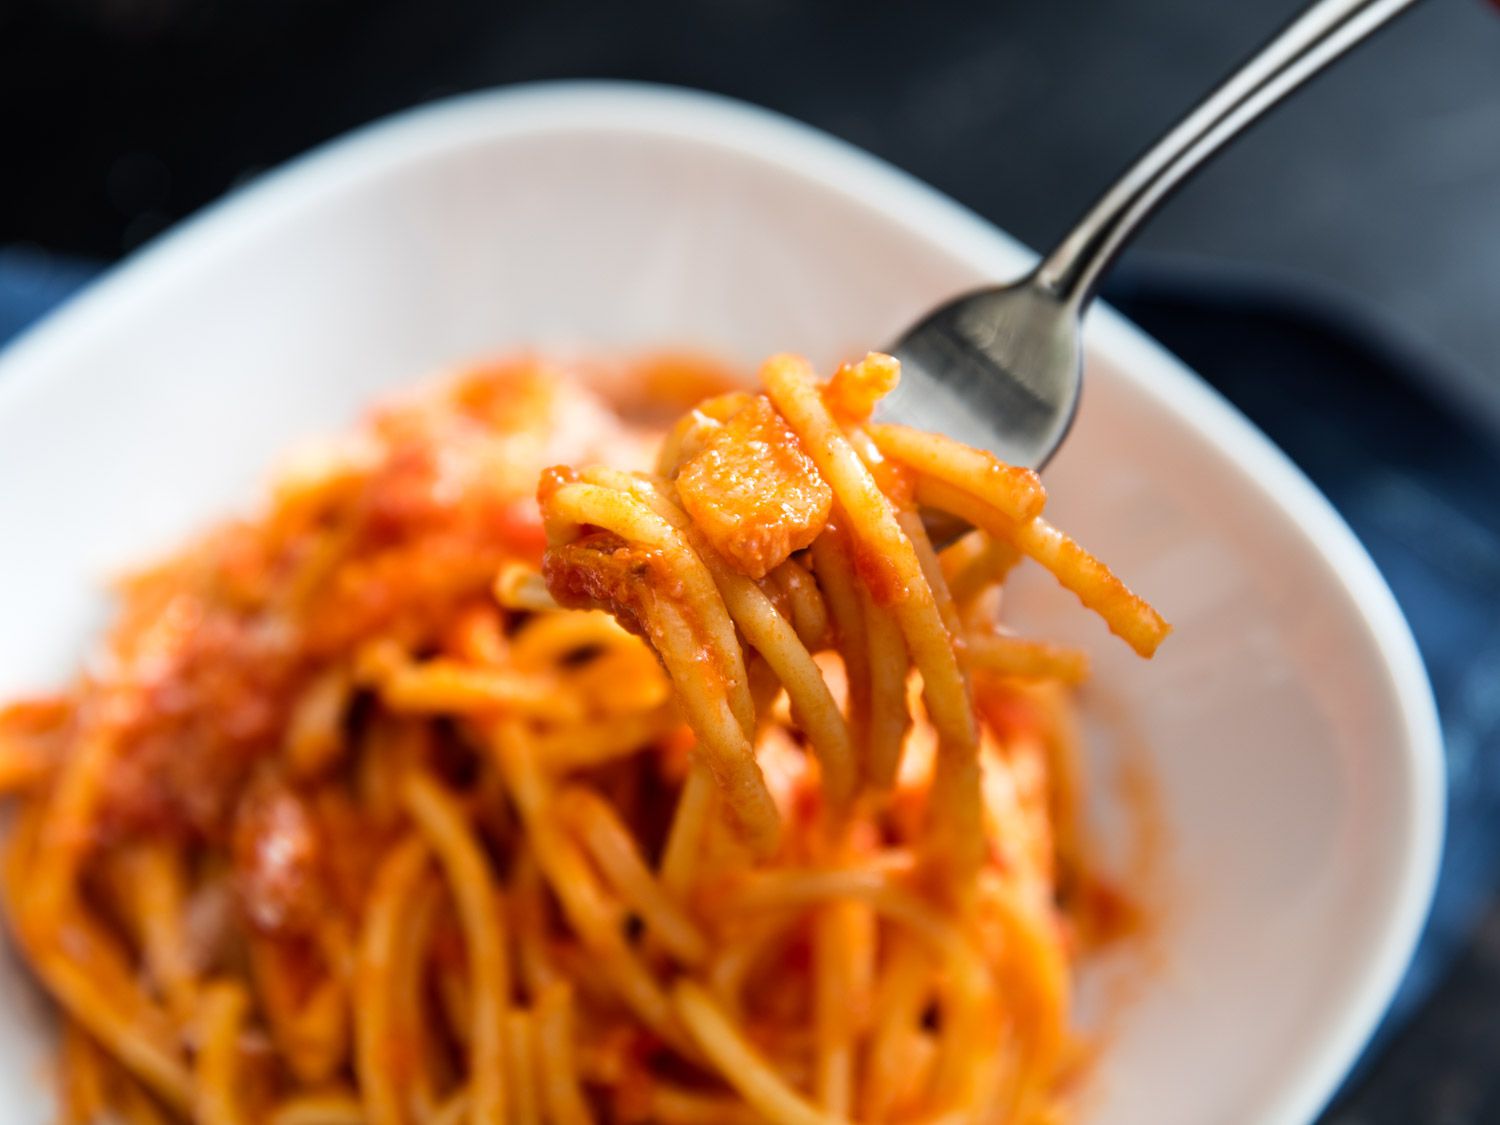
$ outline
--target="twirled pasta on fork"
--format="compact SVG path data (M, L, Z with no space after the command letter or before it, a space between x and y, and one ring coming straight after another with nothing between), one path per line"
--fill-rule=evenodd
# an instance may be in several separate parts
M879 1118L891 1108L881 1072L906 1010L881 1008L873 1053L857 1049L849 973L914 972L896 953L906 940L923 940L941 1016L931 1104L969 1119L998 1104L1025 1116L1056 1074L1064 974L1052 914L1055 868L1043 849L1014 863L1027 835L984 792L1019 785L984 719L996 698L970 678L1023 677L1075 683L1087 670L1079 651L1000 633L985 600L1023 554L1039 561L1144 657L1152 654L1169 631L1163 619L1102 564L1041 517L1045 494L1038 476L943 437L869 421L875 406L900 378L896 360L873 353L820 386L806 361L775 356L761 370L765 394L731 393L703 402L668 432L654 474L595 467L549 469L538 492L549 544L544 567L546 586L561 606L606 610L657 652L698 742L697 757L665 844L662 879L679 894L699 889L740 909L815 906L813 976L815 1100L837 1115L854 1110L854 1071L863 1052L865 1109ZM818 1115L734 1028L709 995L684 982L673 998L697 1044L753 1107L772 1117ZM814 763L796 801L778 800L756 748L767 718L782 735L791 729ZM751 855L744 866L705 864L715 809L722 808ZM941 556L927 538L920 505L963 518L977 530ZM1016 1052L997 1051L1008 1016ZM1018 958L1026 965L1022 988L1007 970ZM790 854L812 867L791 873L781 865Z

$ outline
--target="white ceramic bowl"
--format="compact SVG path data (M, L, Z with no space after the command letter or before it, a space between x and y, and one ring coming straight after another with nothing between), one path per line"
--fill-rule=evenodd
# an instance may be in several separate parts
M372 396L430 370L523 344L701 345L749 363L774 350L802 350L821 364L880 343L933 303L977 282L1016 275L1029 255L1002 234L915 181L831 139L762 112L698 95L608 84L484 94L426 108L360 132L260 181L168 235L17 344L0 363L0 694L61 682L103 620L102 579L250 497L268 464L293 439L347 425ZM1440 741L1425 673L1393 598L1353 535L1306 480L1252 427L1166 353L1107 309L1090 320L1087 387L1078 426L1048 475L1057 519L1155 601L1178 628L1154 665L1138 661L1045 579L1014 602L1024 627L1086 640L1098 655L1090 711L1107 740L1126 729L1148 749L1172 841L1162 964L1127 1011L1087 1104L1092 1123L1304 1122L1318 1111L1372 1029L1408 959L1431 896L1443 818ZM45 1019L13 973L0 984L0 1122L44 1121Z

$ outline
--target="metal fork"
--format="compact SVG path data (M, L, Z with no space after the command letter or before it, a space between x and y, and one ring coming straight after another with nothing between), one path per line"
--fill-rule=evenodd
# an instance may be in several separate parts
M1207 159L1289 93L1417 0L1317 0L1137 160L1033 271L1016 283L965 294L943 305L908 330L890 350L902 363L901 384L882 406L878 417L946 434L992 452L1009 463L1042 468L1066 435L1076 411L1082 380L1082 321L1102 276L1134 232L1178 185Z

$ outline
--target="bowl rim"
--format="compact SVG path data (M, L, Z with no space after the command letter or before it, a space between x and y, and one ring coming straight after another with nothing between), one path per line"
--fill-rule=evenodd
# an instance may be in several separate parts
M25 395L38 393L80 335L104 330L228 243L246 240L307 200L432 156L478 143L563 130L666 136L768 162L851 199L1000 278L1020 273L1035 255L991 223L909 174L847 142L772 111L715 94L643 83L589 80L532 83L445 98L365 125L248 182L172 228L0 351L0 414ZM1249 472L1342 582L1380 660L1400 716L1411 844L1393 875L1397 886L1391 911L1348 1003L1318 1045L1287 1080L1264 1121L1308 1122L1326 1104L1376 1028L1411 958L1430 906L1441 855L1446 806L1445 765L1436 705L1414 638L1387 584L1355 534L1305 475L1236 409L1165 349L1101 301L1088 318L1087 347L1110 358L1124 379Z

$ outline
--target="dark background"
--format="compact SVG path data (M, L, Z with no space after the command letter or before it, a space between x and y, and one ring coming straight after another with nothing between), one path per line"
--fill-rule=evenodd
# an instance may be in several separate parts
M249 176L368 119L452 91L518 81L577 76L637 78L714 89L788 112L891 159L1035 245L1051 240L1125 160L1297 7L1297 0L934 0L682 0L653 4L583 0L0 0L0 245L19 241L112 259ZM1500 26L1481 0L1427 0L1209 168L1142 237L1140 250L1220 256L1295 272L1354 292L1452 358L1453 382L1500 427Z
M636 78L712 89L778 109L846 138L917 174L1035 246L1049 242L1134 153L1298 6L1297 0L932 0L684 0L655 4L584 0L0 0L0 248L32 248L65 259L113 260L260 171L367 120L448 93L511 82L566 77ZM1440 403L1426 414L1415 398L1393 416L1425 420L1416 444L1441 442L1449 417L1485 459L1500 445L1500 15L1477 0L1428 0L1269 120L1196 180L1149 228L1121 265L1133 277L1231 276L1255 289L1328 300L1363 322L1388 328L1415 355L1421 386L1395 391ZM1492 908L1424 1007L1392 1036L1328 1114L1342 1125L1500 1121L1500 911ZM1200 308L1188 311L1198 332L1167 336L1184 312L1146 284L1127 307L1209 374L1216 328ZM1317 419L1278 432L1273 402L1257 413L1253 364L1229 392L1340 501L1340 491L1319 468ZM1362 365L1328 351L1351 382L1325 394L1318 409L1338 413L1381 357ZM1399 592L1409 589L1368 526L1351 514ZM1278 325L1247 328L1243 314L1224 326L1265 345ZM1469 491L1499 509L1500 476ZM1437 648L1417 624L1444 703ZM1500 710L1500 683L1485 705ZM1462 665L1468 642L1448 655Z

